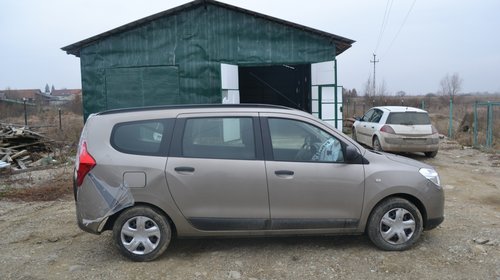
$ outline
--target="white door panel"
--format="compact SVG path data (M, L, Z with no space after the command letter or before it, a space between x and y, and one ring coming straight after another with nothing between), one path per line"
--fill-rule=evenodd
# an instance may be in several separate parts
M240 104L239 81L238 65L221 64L221 78L222 100L222 104Z
M334 61L328 61L324 62L311 64L311 84L314 85L318 85L335 84L335 72L334 74L335 66Z
M342 113L340 108L342 105L342 93L337 90L337 97L335 96L336 88L335 61L328 61L311 64L311 111L313 115L318 117L335 127L342 129Z

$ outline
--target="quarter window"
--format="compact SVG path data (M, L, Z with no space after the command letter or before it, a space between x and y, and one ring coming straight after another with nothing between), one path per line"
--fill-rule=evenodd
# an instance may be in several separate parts
M343 151L341 143L338 139L323 130L304 122L286 119L269 119L269 125L274 159L280 161L307 161L334 162L343 162Z
M250 118L197 118L193 119L187 119L182 141L182 153L185 157L208 158L233 159L241 159L250 160L256 158L255 149L255 143L253 129L253 120Z
M111 137L111 144L118 151L126 153L144 155L159 155L165 127L163 122L158 120L154 120L150 121L146 121L123 123L117 124L114 128Z

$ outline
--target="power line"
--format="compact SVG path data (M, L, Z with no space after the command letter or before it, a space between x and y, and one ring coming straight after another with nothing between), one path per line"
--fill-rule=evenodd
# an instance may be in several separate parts
M392 8L393 0L388 0L386 6L382 22L380 31L376 46L374 52L378 52L377 51L386 28L390 13Z
M393 39L390 44L388 48L384 53L383 58L389 52L392 46L396 40L406 22L416 2L416 0L414 0L407 13L398 31Z

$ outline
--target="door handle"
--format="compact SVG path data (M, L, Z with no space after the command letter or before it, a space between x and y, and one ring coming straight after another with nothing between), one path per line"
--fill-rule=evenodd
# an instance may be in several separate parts
M182 166L184 167L176 167L173 169L177 172L194 172L195 170L195 168L191 167L186 167Z
M290 176L294 175L294 171L284 170L278 170L274 172L276 173L274 174L279 175L286 175Z

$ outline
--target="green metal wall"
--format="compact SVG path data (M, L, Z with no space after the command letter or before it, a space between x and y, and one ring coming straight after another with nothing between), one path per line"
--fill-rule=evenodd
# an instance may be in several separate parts
M82 85L84 96L84 115L86 119L90 113L123 106L134 106L172 104L221 103L220 63L243 65L273 65L311 63L335 59L335 46L332 40L317 34L298 29L234 10L212 5L200 5L150 22L139 27L106 38L83 48L80 53L81 61ZM144 70L140 73L146 73L133 81L146 84L157 79L165 81L164 75L170 75L166 82L159 82L156 87L133 86L130 76L137 72L138 67ZM136 100L127 102L122 105L116 99L118 90L125 90L130 87L130 91L123 94L128 98L134 98L134 92L141 88ZM150 66L176 70L166 74L162 71L150 71ZM116 84L119 88L109 88Z

